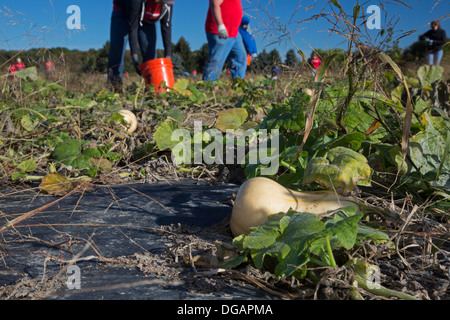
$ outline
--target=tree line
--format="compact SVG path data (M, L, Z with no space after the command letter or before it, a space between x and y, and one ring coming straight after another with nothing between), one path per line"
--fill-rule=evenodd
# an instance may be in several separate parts
M20 57L26 66L36 66L40 69L42 69L46 60L50 57L57 67L63 67L73 73L102 74L107 73L108 57L110 44L108 40L101 49L91 49L87 51L82 51L75 49L71 50L62 47L52 48L35 48L24 51L12 51L0 50L0 66L4 71L9 69L9 62L14 63L15 59ZM177 75L182 75L186 72L191 73L195 70L201 74L208 55L208 46L206 42L200 49L195 50L191 50L189 43L183 36L176 43L172 44L172 63L174 67L174 73ZM272 67L284 64L290 67L295 67L299 65L301 61L298 54L292 49L290 49L283 60L278 50L274 49L267 51L264 49L252 63L248 71L270 71ZM130 53L128 50L125 55L124 68L124 72L133 72L134 69ZM157 58L163 57L164 53L162 49L157 49Z
M42 71L45 61L50 57L55 64L56 68L61 67L71 73L106 74L107 70L109 49L109 40L99 49L91 49L87 51L74 50L70 50L66 48L35 48L24 51L12 51L0 50L0 68L5 72L7 72L9 65L8 61L13 62L16 58L20 57L26 66L36 66ZM183 36L176 43L172 44L172 62L174 69L174 74L179 77L186 72L191 73L195 70L201 74L208 55L208 46L206 42L200 49L192 51L188 42ZM251 64L248 69L249 72L266 74L270 72L273 67L282 65L286 68L295 70L300 68L302 61L301 55L293 49L289 49L284 57L281 56L278 50L275 48L269 51L265 49L259 52L258 56ZM399 64L417 61L425 56L426 44L418 41L414 43L408 48L404 50L395 45L389 53L392 58ZM129 50L126 52L124 66L124 72L128 72L132 73L134 69ZM320 49L313 50L318 53L320 57L324 58L336 52L343 51L339 49L324 50ZM164 56L163 50L158 48L157 55L159 58ZM335 59L336 64L340 64L340 59ZM447 54L450 46L446 46L445 50Z

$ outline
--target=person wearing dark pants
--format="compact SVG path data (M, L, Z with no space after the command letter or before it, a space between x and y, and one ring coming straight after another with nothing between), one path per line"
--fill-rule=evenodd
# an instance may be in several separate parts
M170 57L171 53L171 35L173 4L174 0L113 0L113 11L111 20L110 39L110 48L108 62L108 79L112 85L114 90L120 92L122 91L124 60L127 44L129 43L134 67L137 73L140 74L139 65L140 67L139 50L141 54L143 62L156 58L156 22L161 20L161 29L166 56Z

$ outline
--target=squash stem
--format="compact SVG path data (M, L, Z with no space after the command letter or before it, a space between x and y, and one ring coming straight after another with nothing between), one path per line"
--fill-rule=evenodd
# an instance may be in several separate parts
M292 171L294 173L296 173L296 168L294 167L282 160L280 160L280 165L285 167Z
M376 295L386 297L395 297L406 300L418 300L417 298L406 293L393 290L384 287L379 285L375 287L371 287L367 285L367 280L357 274L355 275L355 279L357 282L358 286Z
M331 246L328 234L325 238L326 242L326 245L328 253L330 260L331 265L334 269L335 268L337 267L334 257L331 247Z

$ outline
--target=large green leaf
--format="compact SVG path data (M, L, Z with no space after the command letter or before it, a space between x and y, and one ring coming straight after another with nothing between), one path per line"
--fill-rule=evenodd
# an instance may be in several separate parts
M244 249L248 249L257 268L262 268L266 256L276 257L280 264L276 268L276 276L284 276L295 271L295 267L289 265L295 261L298 262L297 257L303 251L313 235L317 234L323 230L324 226L322 222L318 219L316 215L307 213L297 214L291 210L288 214L271 216L265 224L259 227L253 229L249 235L244 238L243 245Z
M174 147L175 145L179 143L179 141L176 141L172 140L172 136L175 130L180 129L179 125L174 121L164 121L158 128L155 132L154 134L154 138L156 141L158 148L161 150Z
M368 180L370 179L371 169L367 163L367 159L362 155L355 151L344 147L337 147L330 150L326 158L322 157L318 157L311 160L308 164L305 170L303 184L304 185L316 182L328 189L334 189L344 194L353 191L358 184L368 185Z
M95 148L91 148L83 149L83 147L86 143L85 141L81 141L74 139L66 138L60 143L56 146L54 150L52 156L58 161L66 165L74 168L83 169L90 168L89 159L93 157L101 157L101 153Z
M182 95L186 96L190 96L194 93L188 89L190 83L188 79L178 79L175 84L174 83L173 89Z
M266 223L252 229L249 235L237 237L233 243L243 250L245 254L249 254L257 268L266 267L265 258L270 256L277 261L273 271L277 277L285 277L290 275L303 276L306 271L301 269L315 257L315 261L319 259L326 264L329 260L326 240L330 239L333 248L343 247L350 250L355 244L360 233L359 221L363 213L356 213L353 207L342 208L340 215L335 214L334 218L324 223L316 215L308 213L299 213L291 210L287 213L270 216ZM367 240L371 238L369 232L364 232L363 238ZM377 239L382 236L377 235ZM370 229L364 226L366 230ZM244 261L240 259L235 261Z
M362 212L359 213L338 221L335 223L331 223L329 227L330 234L336 237L345 249L350 249L354 246L356 239L358 231L358 222L363 216Z
M446 122L442 117L434 117L429 114L425 114L426 126L425 130L420 132L411 138L410 148L409 149L411 160L419 170L424 179L436 186L450 188L450 158L448 152L450 142L448 132L450 132L450 122ZM413 166L409 166L409 172L416 172Z
M36 67L28 67L30 68L25 68L15 72L14 75L16 78L25 80L28 79L34 81L38 80L37 71Z
M228 129L235 130L241 128L244 123L248 117L248 113L246 109L242 108L234 108L219 112L219 115L216 122L216 128L224 132Z
M427 87L432 87L433 83L434 83L438 81L442 78L444 71L443 67L437 66L423 65L425 66L421 66L417 72L417 75L419 79L422 86L422 87L429 86Z

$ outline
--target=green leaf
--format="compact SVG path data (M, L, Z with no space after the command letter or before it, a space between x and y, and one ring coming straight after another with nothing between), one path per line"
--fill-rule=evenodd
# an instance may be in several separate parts
M306 262L303 258L299 258L299 253L303 252L308 244L316 234L320 233L325 227L315 214L303 213L299 214L289 210L287 214L272 215L266 223L252 230L249 235L244 238L243 245L244 249L249 250L256 267L262 269L265 256L271 256L276 258L279 262L275 269L276 275L280 277L288 275L296 271L295 267ZM292 262L295 266L291 266Z
M52 154L55 159L60 162L68 166L72 166L74 168L82 169L89 168L89 159L93 157L101 157L101 152L94 148L88 148L85 150L83 150L83 146L87 143L84 141L79 141L75 139L66 138L60 143L56 146Z
M331 0L332 4L334 5L341 10L342 10L342 8L338 1L336 0Z
M326 158L320 157L315 158L309 162L305 170L303 184L304 185L316 182L329 189L335 189L340 191L344 194L354 190L361 179L366 184L371 175L371 169L367 163L367 159L362 155L350 149L342 147L337 147L331 150L330 150Z
M361 211L359 213L344 219L340 220L335 223L331 223L327 228L332 236L335 236L342 246L346 249L350 249L354 246L356 239L358 231L358 222L363 215Z
M194 93L188 89L189 85L189 80L187 79L180 79L178 80L177 80L173 87L173 89L179 93L184 96L190 96Z
M265 223L252 229L247 236L241 235L233 240L233 244L241 250L243 254L229 264L236 266L246 260L249 254L256 267L261 269L269 267L278 278L293 275L297 277L302 277L307 273L305 268L310 261L325 266L331 266L335 258L330 256L327 247L327 238L331 245L331 250L341 247L351 249L359 239L363 240L388 241L388 236L382 232L371 229L361 224L360 220L363 214L356 211L354 207L344 207L325 223L316 215L308 213L299 213L291 210L288 212L270 216ZM274 268L264 259L269 256L275 259L276 264Z
M27 174L22 172L13 172L11 175L11 179L14 181L24 178L28 175Z
M418 77L423 88L424 87L432 87L433 84L438 81L442 79L444 73L444 69L442 67L438 66L423 65L418 69L417 74Z
M409 150L410 156L412 161L420 171L423 178L436 186L450 188L450 158L448 154L450 140L448 134L450 123L441 117L434 117L427 113L423 115L426 121L426 126L424 131L420 132L411 138ZM413 167L409 167L407 172L412 173L417 171Z
M178 109L171 109L165 112L165 114L166 116L171 118L180 123L184 121L185 117L182 111Z
M179 141L172 140L172 136L175 130L181 129L175 121L164 121L158 128L155 132L154 135L154 139L156 140L157 146L160 150L168 149L173 147L179 143Z
M372 241L375 243L384 243L389 241L390 240L389 236L385 233L381 231L368 227L364 225L360 225L358 229L358 241Z
M21 124L24 129L31 132L32 131L36 128L39 123L39 119L35 119L33 122L31 119L28 115L24 115L21 119Z
M229 110L220 111L218 118L216 122L216 128L224 132L228 129L232 129L235 130L241 128L244 123L248 117L248 113L246 109L242 108L227 109Z
M37 71L36 67L28 67L30 68L25 68L15 72L14 75L17 79L22 79L24 80L29 79L33 81L34 81L38 80Z
M25 172L28 173L33 172L37 167L37 166L36 162L32 159L28 159L20 163L17 167L20 170L25 173Z

